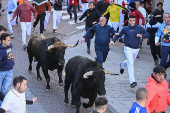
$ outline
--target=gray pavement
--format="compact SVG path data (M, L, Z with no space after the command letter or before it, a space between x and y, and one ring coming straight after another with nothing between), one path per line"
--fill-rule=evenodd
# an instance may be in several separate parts
M46 82L41 70L40 73L42 77L42 81L38 81L36 78L36 62L33 63L33 69L32 73L28 73L28 67L29 65L27 52L23 50L22 45L21 34L21 30L20 25L14 25L13 29L15 37L12 41L13 47L13 55L16 59L14 69L14 76L21 75L26 77L28 82L28 87L26 91L26 99L31 99L36 96L39 100L33 105L27 105L27 113L74 113L75 109L70 107L72 105L64 106L64 94L63 87L59 86L58 81L57 71L48 71L51 78L50 84L52 89L50 93L45 91ZM148 45L146 45L146 40L144 40L142 48L139 53L139 58L135 60L135 75L138 86L133 89L130 86L127 70L126 68L123 75L116 76L110 75L106 75L106 95L109 101L108 105L108 109L106 113L128 113L128 112L132 105L135 100L135 93L138 87L145 87L148 78L151 74L154 67L154 63L151 55L150 50ZM76 44L77 40L81 40L85 33L84 29L80 30L76 29L76 27L85 24L83 23L71 25L67 22L72 20L69 19L65 20L61 20L57 33L52 33L52 13L46 30L43 35L51 36L55 36L60 38L63 42L71 44ZM123 48L124 44L117 42L111 47L106 61L103 66L107 70L111 71L115 73L119 73L119 68L120 63L126 59L123 52ZM77 55L82 55L94 60L95 55L93 39L91 45L91 54L87 54L86 49L86 43L79 43L77 47L73 48L66 48L65 58L66 62L71 58ZM0 24L7 27L7 22L5 13L4 12L0 19ZM89 113L93 108L84 109L81 105L80 111L83 113ZM37 31L39 34L39 26L37 26L36 31L31 34L35 35ZM7 0L3 0L3 9L7 3ZM82 102L86 102L89 100L81 98ZM170 107L167 108L167 113L170 112ZM31 37L27 36L27 43ZM167 69L167 74L170 73L170 69ZM71 97L69 93L69 97L71 101ZM67 15L66 13L62 15ZM63 78L64 81L64 75Z

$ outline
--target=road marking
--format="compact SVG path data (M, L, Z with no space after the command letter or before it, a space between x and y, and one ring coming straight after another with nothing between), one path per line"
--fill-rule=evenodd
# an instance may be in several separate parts
M80 30L80 29L84 29L85 27L85 25L82 25L75 27Z

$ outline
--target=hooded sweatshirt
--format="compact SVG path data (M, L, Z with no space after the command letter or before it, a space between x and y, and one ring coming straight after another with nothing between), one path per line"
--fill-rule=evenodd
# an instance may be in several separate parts
M147 109L147 113L157 112L166 111L167 107L167 104L170 105L170 100L168 88L168 84L164 79L164 81L160 83L156 82L154 78L153 79L153 75L151 75L148 80L148 83L146 85L146 87L145 87L148 93L146 107Z
M13 69L14 64L15 64L12 58L12 44L9 45L11 46L6 47L2 46L2 43L0 43L0 71L8 71L12 69ZM4 61L3 58L5 57L6 57Z

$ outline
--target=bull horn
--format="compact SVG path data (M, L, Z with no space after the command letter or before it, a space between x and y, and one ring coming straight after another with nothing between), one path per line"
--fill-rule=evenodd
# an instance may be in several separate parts
M93 71L88 71L90 72L86 72L83 76L84 79L90 78L87 76L91 76L93 73Z
M79 41L79 39L75 45L73 45L65 44L65 47L76 47L78 45Z
M54 49L54 45L51 45L47 47L47 51L50 51L53 47Z
M110 71L104 70L102 70L106 73L104 74L116 75L120 75L115 73L114 73Z

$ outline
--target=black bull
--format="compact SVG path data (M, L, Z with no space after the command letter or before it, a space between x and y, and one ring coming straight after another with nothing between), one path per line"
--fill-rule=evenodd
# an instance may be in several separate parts
M40 76L39 69L41 65L42 69L44 75L47 82L46 90L49 91L51 89L49 84L50 80L50 77L48 73L48 70L51 70L58 69L59 83L61 85L63 85L62 74L63 69L65 61L64 56L66 47L74 47L78 45L78 41L75 45L69 45L62 42L58 39L54 37L46 37L42 35L38 35L31 38L29 42L27 47L27 51L29 59L29 64L30 62L29 69L27 70L32 71L32 62L34 57L34 61L36 61L38 62L36 68L37 74L37 78L38 80L42 80L42 77Z
M104 82L105 82L105 74L114 74L110 72L105 70L104 69L100 64L85 57L80 56L76 56L72 58L71 58L66 65L65 72L66 70L65 83L64 89L65 93L65 97L64 101L66 104L67 105L69 103L68 98L68 91L71 84L71 90L72 98L71 105L75 106L76 104L76 113L79 113L79 109L81 104L80 97L80 96L84 98L89 98L89 102L87 103L83 103L83 107L86 108L91 107L94 103L95 99L97 98L97 94L101 95L105 95L106 93Z

